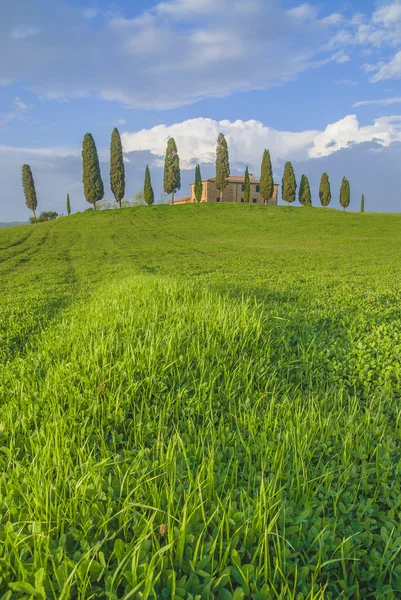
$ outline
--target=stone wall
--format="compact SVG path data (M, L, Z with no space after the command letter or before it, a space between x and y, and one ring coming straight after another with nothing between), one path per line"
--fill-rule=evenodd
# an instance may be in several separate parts
M244 196L242 189L243 184L236 182L230 182L223 192L223 202L236 202L240 203ZM214 181L207 181L209 180L203 182L203 189L201 202L216 202L220 201L220 193L217 189ZM256 192L256 186L260 184L251 183L250 203L264 204L264 201L261 196L260 192ZM267 203L270 205L276 205L278 200L278 184L275 184L273 198ZM190 198L189 202L196 202L194 191L194 183L190 187Z

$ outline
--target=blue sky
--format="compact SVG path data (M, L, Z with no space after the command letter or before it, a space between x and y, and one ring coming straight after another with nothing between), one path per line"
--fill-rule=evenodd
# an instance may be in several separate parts
M63 211L68 191L75 211L87 208L81 184L81 145L84 134L90 130L97 143L107 198L112 199L108 184L108 151L112 129L117 125L122 135L126 161L128 200L143 186L144 166L150 164L157 199L161 194L163 155L169 135L175 136L182 164L182 195L187 195L195 164L200 163L205 177L213 174L216 137L223 130L229 143L232 173L242 173L246 164L258 176L264 147L271 150L276 182L281 182L284 161L292 160L298 180L303 172L310 177L314 204L318 204L317 191L321 172L328 171L333 186L333 206L338 206L338 191L342 176L347 176L351 184L351 209L358 209L361 193L365 194L368 211L399 211L401 207L401 0L337 2L298 2L291 0L213 0L113 1L6 0L0 8L0 221L25 220L29 215L24 203L20 178L21 164L30 163L38 191L38 209Z

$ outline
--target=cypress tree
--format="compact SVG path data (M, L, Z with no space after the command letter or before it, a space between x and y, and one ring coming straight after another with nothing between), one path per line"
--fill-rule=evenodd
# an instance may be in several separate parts
M265 204L269 202L273 196L274 190L274 182L270 154L269 150L265 150L263 156L261 168L260 188L260 192Z
M150 171L148 166L147 164L145 172L144 193L144 197L145 201L148 205L152 205L154 201L154 194L153 189L151 184L151 180Z
M246 167L246 169L244 179L244 201L245 203L249 203L250 199L250 194L251 188L248 167Z
M69 215L71 214L71 210L70 201L69 193L67 193L66 206L67 211L67 215Z
M350 200L350 185L348 180L344 177L343 177L341 185L340 194L340 205L342 206L344 210L349 206Z
M285 162L284 172L282 180L282 199L288 204L294 202L296 195L296 191L297 187L295 175L291 162Z
M308 179L305 175L302 175L299 190L299 202L304 206L311 206L312 204L310 187Z
M365 199L364 194L362 194L361 201L361 213L364 213L365 211Z
M125 171L122 146L120 135L118 129L114 128L111 136L110 153L110 184L112 192L121 209L121 203L125 193Z
M327 173L323 173L320 181L319 196L321 204L323 207L327 207L330 203L331 199L331 191L329 178Z
M168 194L172 194L172 204L174 204L174 194L181 188L180 165L177 147L174 138L169 138L166 151L164 167L164 191Z
M33 213L34 222L36 222L36 217L37 199L35 185L32 173L29 165L25 164L22 167L22 183L25 197L26 201L26 205Z
M223 198L223 190L227 187L228 183L228 178L230 174L230 170L228 150L227 142L224 135L221 132L218 137L217 143L216 154L216 175L215 182L216 188L220 193L220 202Z
M86 200L94 206L94 210L96 210L96 202L102 199L104 195L104 187L101 175L98 156L96 147L92 134L88 133L84 136L82 152L83 178L84 193Z
M201 175L200 165L197 165L195 171L195 180L194 191L196 202L198 203L201 201L203 189L203 185Z

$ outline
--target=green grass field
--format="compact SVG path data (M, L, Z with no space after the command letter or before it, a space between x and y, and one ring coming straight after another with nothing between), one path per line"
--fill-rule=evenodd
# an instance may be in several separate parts
M375 598L401 598L401 268L401 215L355 214L319 209L218 204L147 207L79 214L52 222L0 230L0 599L166 599L231 600Z

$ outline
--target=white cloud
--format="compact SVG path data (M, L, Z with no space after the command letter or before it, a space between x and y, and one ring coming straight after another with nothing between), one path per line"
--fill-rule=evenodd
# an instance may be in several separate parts
M10 122L16 120L20 120L24 118L26 113L28 109L28 105L21 101L20 97L16 97L14 100L12 110L5 114L0 114L0 127L6 125Z
M401 50L395 54L395 56L386 64L381 63L378 65L379 69L377 73L371 77L371 82L376 82L388 79L396 79L401 77Z
M374 142L382 146L389 146L392 142L401 141L401 116L382 117L374 120L373 125L361 126L360 125L356 115L348 115L343 119L327 126L325 130L317 135L314 140L313 145L309 152L310 158L318 158L327 156L343 148L347 148L354 144L358 144L368 142Z
M27 109L28 111L28 106L23 102L21 101L19 97L16 97L14 101L14 104L16 108L23 112L25 112Z
M0 155L3 166L9 169L20 169L21 165L28 161L31 167L41 171L57 171L61 160L72 159L77 159L80 155L80 149L72 147L50 147L28 148L13 146L0 146ZM103 152L104 156L107 153Z
M57 147L27 148L12 146L0 146L0 152L11 154L18 154L23 153L27 155L49 157L57 157L80 156L80 149L73 147Z
M276 130L256 120L218 121L208 118L192 119L170 125L158 125L152 128L130 133L123 133L121 137L125 154L137 152L149 153L149 158L153 157L155 166L162 166L168 139L174 137L177 145L183 170L192 169L196 164L213 165L215 161L215 154L217 135L221 132L225 134L229 147L230 159L233 169L247 163L256 173L259 167L264 149L269 147L273 163L277 164L286 160L302 161L331 155L341 149L367 142L372 142L385 147L394 142L401 141L401 116L380 117L367 126L360 126L356 115L349 115L327 126L325 130L283 131ZM41 160L48 170L60 159L80 160L82 148L71 146L28 148L8 146L0 146L2 161L10 165L18 164L22 160ZM99 158L102 163L107 163L109 158L109 147L98 147Z
M335 53L332 58L337 62L341 64L348 62L351 60L349 56L342 51L338 51L340 52Z
M159 125L148 130L143 130L136 133L126 133L122 135L123 148L125 152L143 151L147 150L160 159L155 164L161 164L165 153L168 137L174 137L179 151L182 169L192 169L196 163L210 164L215 162L215 153L217 136L221 131L225 134L230 150L230 159L233 164L246 161L254 167L259 166L264 148L269 147L274 159L288 157L301 159L306 157L306 147L313 142L316 131L306 131L297 133L277 131L264 125L258 121L243 121L239 120L232 122L225 120L219 122L209 118L196 118L169 126Z
M344 16L339 13L333 13L323 18L320 21L321 24L333 26L334 25L339 25L343 23L344 21Z
M335 80L334 83L338 85L353 86L358 85L358 83L359 82L348 79L342 79L338 80Z
M99 11L95 8L91 7L93 8L87 8L82 11L83 16L88 19L92 19L96 17L99 13Z
M10 37L15 40L21 40L23 39L32 37L36 35L40 32L40 29L39 29L35 27L31 27L27 26L29 27L17 27L13 28L10 32Z
M393 1L375 10L372 15L370 20L361 16L356 24L357 26L355 42L359 44L368 44L375 47L381 47L387 45L398 46L401 42L401 2L398 0Z
M346 19L338 12L326 14L314 3L300 2L287 11L282 0L163 0L133 18L88 7L51 0L14 0L3 8L0 23L0 54L8 59L0 64L0 84L24 81L25 86L40 96L52 99L93 96L123 103L128 106L162 109L181 106L209 97L222 97L236 92L263 89L294 80L307 70L321 67L333 60L341 65L351 60L351 50L366 54L390 48L392 53L401 45L401 0L394 0L368 14L357 13ZM397 53L375 63L375 55L369 59L373 64L364 67L372 73L371 82L401 76L401 56ZM70 31L75 33L72 45Z
M203 14L203 11L212 12L216 13L220 12L219 7L219 3L212 0L166 0L157 4L154 10L155 13L161 15L167 15L175 17L182 17L189 13L199 14Z
M343 53L346 47L352 47L359 48L364 55L373 55L379 48L382 52L387 48L393 49L401 46L401 0L393 0L375 10L370 16L358 13L348 20L343 22L343 27L336 32L328 42L327 47L332 49L340 48ZM375 73L370 79L371 83L387 79L401 78L401 50L394 55L372 64L365 64L361 66L367 73Z
M357 107L373 105L377 105L386 106L401 103L401 97L394 97L390 98L386 98L382 99L370 100L361 101L357 102L352 105L353 107Z
M133 19L51 0L13 0L12 6L3 8L0 24L0 53L10 58L0 65L0 82L23 81L26 87L43 97L60 98L93 95L135 107L160 108L178 107L208 97L221 97L239 91L263 89L293 80L306 70L326 64L330 60L345 62L349 58L343 51L334 56L332 50L322 48L344 21L339 14L320 15L313 5L301 2L288 12L279 0L163 0ZM71 43L70 31L74 31L74 44Z
M317 7L313 6L308 3L305 3L291 9L287 10L287 13L294 19L298 21L302 21L316 19L318 14L318 10Z
M391 28L397 27L401 22L401 2L397 0L395 2L385 5L375 11L372 18L373 23L378 24L384 27Z
M254 169L258 169L264 149L269 147L273 161L298 160L328 156L341 149L365 142L373 142L385 147L393 142L401 140L401 116L377 118L373 124L361 127L355 115L349 115L335 123L328 125L324 131L308 130L299 132L277 131L258 121L218 121L204 118L192 119L169 126L161 125L134 133L126 133L121 136L125 153L140 151L149 151L156 157L155 165L162 165L168 138L174 137L178 147L182 169L192 169L196 163L213 164L215 160L215 149L217 136L221 131L225 134L229 147L230 159L233 166L247 163Z
M376 71L382 66L386 63L383 62L379 62L381 63L371 64L368 63L362 64L361 68L367 73L372 73Z

